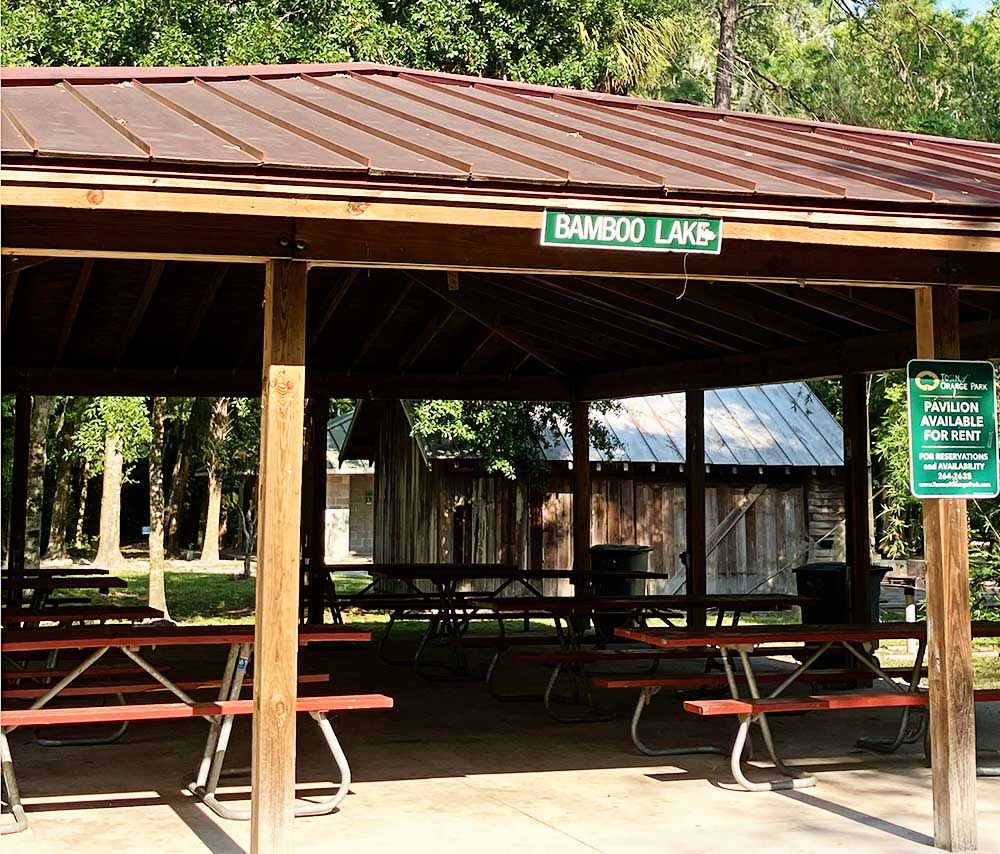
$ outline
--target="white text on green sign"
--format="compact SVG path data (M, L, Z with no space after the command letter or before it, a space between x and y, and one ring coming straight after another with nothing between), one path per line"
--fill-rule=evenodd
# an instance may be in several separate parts
M910 438L911 491L918 498L960 497L969 498L992 498L1000 494L1000 463L997 445L997 409L995 373L992 363L942 360L911 360L907 368L908 418Z
M545 210L541 240L542 245L569 246L623 250L718 254L721 250L722 232L722 220L709 218L686 218Z

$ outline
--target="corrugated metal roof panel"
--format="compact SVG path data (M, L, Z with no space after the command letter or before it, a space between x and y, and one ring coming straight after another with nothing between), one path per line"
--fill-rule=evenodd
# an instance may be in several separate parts
M262 169L381 174L432 180L480 181L616 188L625 193L788 197L902 203L926 209L931 204L996 205L1000 199L1000 145L757 115L727 113L707 108L359 63L349 64L185 69L4 69L2 81L5 114L0 124L1 147L9 164L47 157L91 159L102 162L164 161L222 170L260 163Z

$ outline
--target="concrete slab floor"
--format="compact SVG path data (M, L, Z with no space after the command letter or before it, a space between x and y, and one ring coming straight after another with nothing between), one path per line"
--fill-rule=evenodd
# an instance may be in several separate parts
M345 851L357 854L391 851L536 852L564 854L650 850L695 854L738 848L740 852L931 852L930 771L924 767L919 746L909 745L893 756L872 755L853 747L858 733L889 734L895 718L891 710L807 714L774 720L773 727L784 758L818 772L818 786L793 793L749 793L734 789L726 758L719 756L675 756L669 761L637 755L627 738L626 722L634 696L631 691L606 696L621 714L615 722L563 726L549 721L539 703L497 703L480 683L428 682L407 668L382 665L372 648L309 651L302 669L330 669L330 693L384 692L396 697L396 710L345 714L333 722L350 758L356 782L338 814L296 820L296 852ZM219 819L183 792L202 751L206 726L201 720L135 723L119 744L105 746L43 749L23 730L10 735L15 764L31 827L26 833L3 838L5 854L128 852L242 854L249 851L249 825ZM654 701L645 735L651 743L727 743L735 726L732 721L696 718L683 712L678 701L663 695ZM299 716L299 794L329 793L333 769L314 725L307 716ZM1000 779L978 780L980 851L1000 854ZM1000 709L985 706L978 715L982 745L1000 746ZM249 764L249 720L237 724L228 763L232 767ZM214 671L203 652L173 663L172 675L191 668L200 676ZM247 801L247 780L235 778L224 799ZM545 672L525 670L509 674L524 686L541 683ZM152 656L164 662L179 655L165 650ZM217 673L221 671L225 651L219 648Z

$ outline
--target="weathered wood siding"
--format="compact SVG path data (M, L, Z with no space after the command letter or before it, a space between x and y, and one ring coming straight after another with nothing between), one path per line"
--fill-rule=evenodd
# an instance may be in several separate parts
M526 488L500 477L486 476L438 459L429 469L416 442L409 437L409 424L401 408L390 408L382 426L375 481L375 562L529 563L530 535L528 497ZM789 568L809 560L809 539L823 534L842 517L842 484L837 480L770 484L708 558L708 592L793 592L795 581ZM679 556L684 549L685 515L684 485L677 482L595 474L592 483L592 543L638 543L652 546L649 569L669 572L674 578L649 583L649 592L673 592L684 573ZM563 569L573 566L571 476L561 473L550 478L542 509L542 568ZM709 484L707 488L707 527L710 532L754 485L750 484ZM565 594L573 591L567 580L546 582L547 594Z

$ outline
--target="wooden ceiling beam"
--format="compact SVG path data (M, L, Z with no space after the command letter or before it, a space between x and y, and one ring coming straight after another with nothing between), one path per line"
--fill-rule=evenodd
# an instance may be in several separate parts
M479 357L483 350L494 338L496 333L491 330L486 330L486 334L483 337L466 358L462 362L457 371L458 375L467 373L469 366L474 363L477 357Z
M307 344L307 351L313 349L321 337L323 333L361 271L357 269L351 269L344 272L340 280L331 290L327 301L319 314L319 318L309 333Z
M394 400L410 398L437 399L474 399L540 401L566 401L573 397L572 385L566 378L553 375L539 376L513 376L498 373L457 375L453 372L404 375L391 372L329 372L306 370L306 394L357 398ZM29 390L37 394L194 396L259 396L261 387L260 369L222 370L196 370L185 368L175 374L171 369L124 369L113 373L102 369L38 368L13 369L5 366L1 375L5 391Z
M397 362L396 367L398 371L405 372L419 359L436 338L452 319L457 311L456 307L447 305L438 318L429 323L419 335L413 339L410 345L403 353Z
M352 363L352 370L357 369L371 348L380 338L396 313L409 294L413 286L412 280L404 281L396 298L368 334L362 343Z
M229 270L230 264L218 264L208 284L204 290L189 324L187 334L178 351L175 360L175 373L183 365L194 343L200 334L204 321Z
M874 331L890 331L903 328L903 324L898 321L888 320L883 314L874 312L868 308L819 290L802 286L775 284L762 284L758 283L751 286L762 292L771 294L797 305L838 318L840 320Z
M883 290L879 291L869 288L832 287L808 285L807 289L811 292L821 293L844 302L852 303L874 313L893 319L907 326L913 326L914 318L912 307L904 308L902 303L912 304L913 300L909 293L895 290Z
M74 289L69 301L66 305L62 329L53 349L51 364L55 366L61 362L67 348L85 291L91 276L95 263L94 259L84 259L79 272Z
M488 329L495 332L510 343L533 356L542 364L559 374L568 373L563 366L556 364L554 360L540 352L535 344L529 342L516 331L501 326L495 320L484 313L468 307L446 288L438 287L427 282L411 273L407 273L415 282L482 325Z
M156 261L151 264L150 268L130 317L119 345L115 365L116 370L120 367L139 328L158 285L165 267L165 261Z
M605 335L610 339L634 348L636 341L647 341L661 351L683 352L676 344L664 340L658 328L647 329L651 324L634 321L616 321L605 312L595 313L587 302L564 294L549 296L550 288L543 289L517 277L509 276L502 277L485 274L469 274L466 278L482 281L492 288L499 288L512 294L517 298L545 306L547 310L554 309L561 313L571 314L594 325L594 335Z
M577 391L581 398L590 400L639 395L670 393L692 388L708 389L814 379L856 373L867 373L901 369L916 353L915 332L907 331L833 340L821 347L810 344L765 352L672 362L658 365L592 375L582 380ZM963 358L1000 358L1000 318L961 325Z

